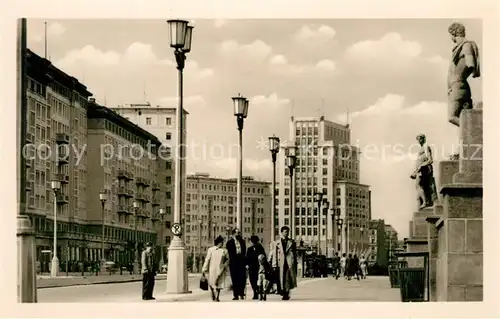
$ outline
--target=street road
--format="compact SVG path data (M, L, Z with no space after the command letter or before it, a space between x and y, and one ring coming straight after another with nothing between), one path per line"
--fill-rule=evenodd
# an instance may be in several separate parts
M400 302L400 289L390 288L389 277L370 277L364 280L353 280L349 281L342 279L336 280L331 277L326 278L299 279L298 287L291 293L292 301L373 301ZM38 289L38 302L141 302L141 282L132 282L130 283L104 284ZM169 295L165 294L166 280L160 280L156 282L154 295L157 300L152 302L193 301L210 301L210 293L199 289L199 276L189 278L189 286L192 291L192 294L176 295ZM221 294L221 302L232 302L232 291L224 290ZM247 291L247 300L239 302L256 302L251 300L252 291L249 285ZM280 301L281 297L277 295L269 295L267 301Z

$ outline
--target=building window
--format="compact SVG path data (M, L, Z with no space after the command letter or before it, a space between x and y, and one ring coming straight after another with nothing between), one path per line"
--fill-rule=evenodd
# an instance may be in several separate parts
M172 136L171 133L166 133L166 140L171 140Z
M169 176L167 176L165 180L167 185L170 185L171 183L171 177Z
M166 119L166 124L167 126L171 126L172 124L172 118L168 117Z

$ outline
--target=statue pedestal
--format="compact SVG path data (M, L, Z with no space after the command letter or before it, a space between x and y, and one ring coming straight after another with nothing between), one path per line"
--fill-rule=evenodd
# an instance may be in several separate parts
M428 247L430 255L430 289L431 301L483 301L483 254L482 219L482 109L462 110L460 117L460 138L463 144L459 155L457 170L457 161L444 161L440 163L440 203L434 207L435 216L428 216Z
M410 222L410 237L406 240L407 248L407 252L424 252L428 251L428 228L426 220L428 216L434 215L434 211L432 207L428 207L420 210L413 214L413 218ZM424 267L424 260L420 258L408 258L408 267L413 268L417 268Z

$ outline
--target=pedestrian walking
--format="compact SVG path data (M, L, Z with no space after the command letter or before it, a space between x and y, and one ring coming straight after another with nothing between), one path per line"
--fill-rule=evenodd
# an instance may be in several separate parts
M361 255L359 262L360 264L361 273L362 279L366 279L367 273L367 261L364 255Z
M273 268L272 266L271 270L270 279L267 290L267 294L278 294L280 289L279 284L279 269L277 268ZM275 253L276 249L276 243L280 241L278 240L280 239L271 241L269 250L268 263L272 265L273 254Z
M280 228L281 234L281 240L275 244L273 253L272 254L272 267L275 269L279 269L279 275L280 291L283 300L290 300L290 291L296 287L297 287L297 280L296 276L297 272L297 254L295 241L289 237L289 232L290 230L288 226L284 226Z
M214 241L214 245L207 250L207 254L202 268L202 275L206 277L211 291L212 300L217 302L221 301L219 299L220 292L224 287L225 280L229 263L229 255L227 250L223 247L224 239L222 236L218 236Z
M259 299L264 302L267 298L266 299L266 294L267 288L269 284L269 280L271 273L269 264L266 258L265 254L260 254L258 257L259 268L258 269L257 288L258 286Z
M142 300L154 300L153 293L155 281L156 269L154 255L152 248L152 244L148 241L146 244L146 249L142 252L141 259L141 265L143 277L142 294Z
M360 264L359 259L357 255L358 254L354 254L353 258L352 267L352 275L355 276L358 281L360 280Z
M338 254L338 252L336 252L334 257L333 258L332 262L333 270L333 276L338 280L340 273L341 269L340 262L340 258Z
M259 294L258 279L260 271L260 266L259 259L261 254L265 257L266 253L262 245L260 244L258 236L252 235L250 239L252 245L248 249L246 255L248 271L249 275L249 279L253 292L253 299L255 300L259 299Z
M346 264L345 269L347 280L351 280L351 278L353 274L353 269L354 267L353 262L353 258L351 253L349 253L346 259Z
M347 270L346 268L347 264L347 260L346 253L343 253L341 258L340 259L340 267L341 273L344 278L347 278Z
M232 232L233 236L227 243L226 246L229 256L229 267L232 284L233 294L233 300L244 299L245 295L246 279L246 245L244 240L242 239L241 234L239 229L235 228Z

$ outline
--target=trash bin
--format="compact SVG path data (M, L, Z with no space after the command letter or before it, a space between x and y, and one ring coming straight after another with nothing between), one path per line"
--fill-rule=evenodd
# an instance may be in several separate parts
M425 302L425 277L425 268L400 268L398 272L399 274L399 285L401 294L401 298L403 302Z

